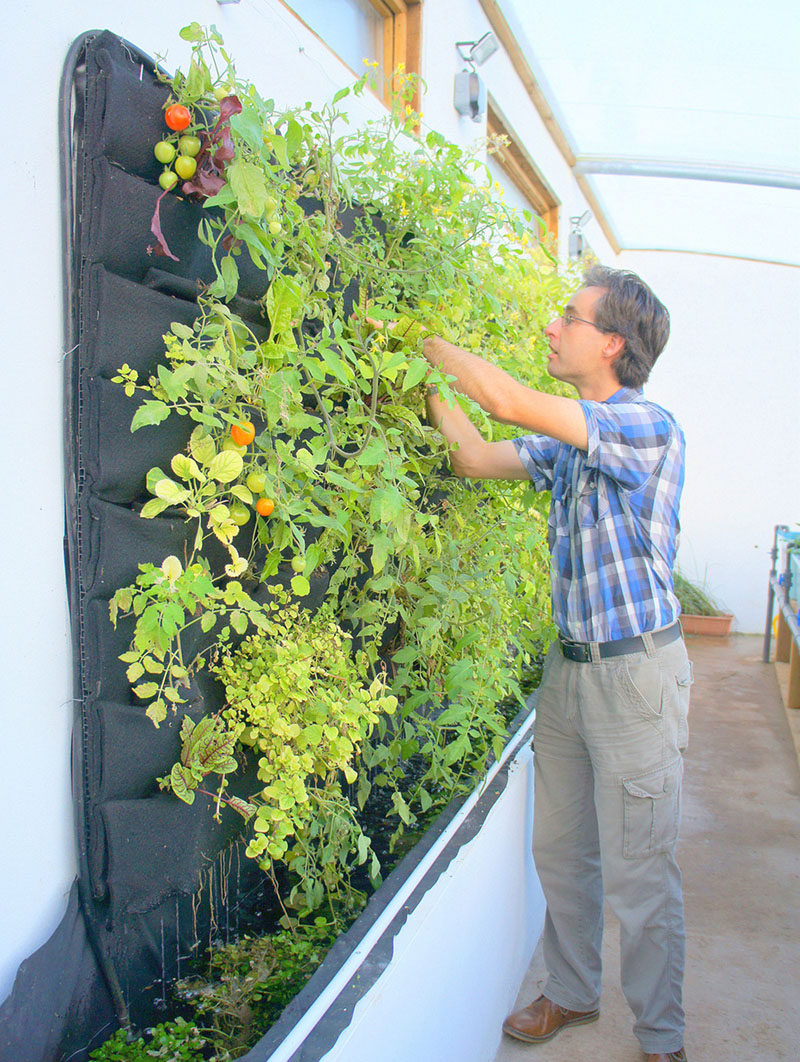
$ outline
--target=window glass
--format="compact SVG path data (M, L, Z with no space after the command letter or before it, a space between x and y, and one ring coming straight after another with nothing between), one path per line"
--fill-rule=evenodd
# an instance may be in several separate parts
M380 85L384 72L383 56L384 50L384 19L369 0L285 0L289 7L346 63L359 75L363 72L365 59L379 64L377 71Z

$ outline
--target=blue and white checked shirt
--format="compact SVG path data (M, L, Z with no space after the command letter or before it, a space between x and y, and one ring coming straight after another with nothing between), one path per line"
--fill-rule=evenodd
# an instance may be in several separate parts
M622 387L605 402L581 401L588 427L588 448L586 452L546 436L532 435L514 440L519 455L537 490L550 490L549 541L552 558L552 596L554 621L565 637L582 642L615 640L668 626L678 618L680 608L673 591L672 571L678 542L680 497L683 485L685 445L682 431L669 413L643 398L641 391Z

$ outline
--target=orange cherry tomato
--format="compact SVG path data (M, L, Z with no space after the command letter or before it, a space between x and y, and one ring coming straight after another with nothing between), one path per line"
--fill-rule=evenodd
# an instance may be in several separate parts
M165 110L165 121L168 127L175 131L184 131L191 123L192 118L191 113L186 106L179 104L172 104Z
M231 437L236 444L240 446L247 446L252 442L255 436L255 428L251 421L243 421L232 426L230 430Z
M268 517L274 510L274 502L271 498L265 497L260 497L256 503L256 512L263 517Z

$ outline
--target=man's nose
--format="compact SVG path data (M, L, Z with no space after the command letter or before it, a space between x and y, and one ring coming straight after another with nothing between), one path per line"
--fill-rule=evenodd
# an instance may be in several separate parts
M555 338L558 333L559 327L561 323L561 317L554 318L545 328L544 331L545 336L549 338Z

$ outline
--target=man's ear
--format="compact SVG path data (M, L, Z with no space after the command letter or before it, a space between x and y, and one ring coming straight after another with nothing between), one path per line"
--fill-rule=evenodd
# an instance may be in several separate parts
M612 365L623 352L625 348L625 340L623 336L618 333L609 333L606 338L606 342L601 355L608 360Z

